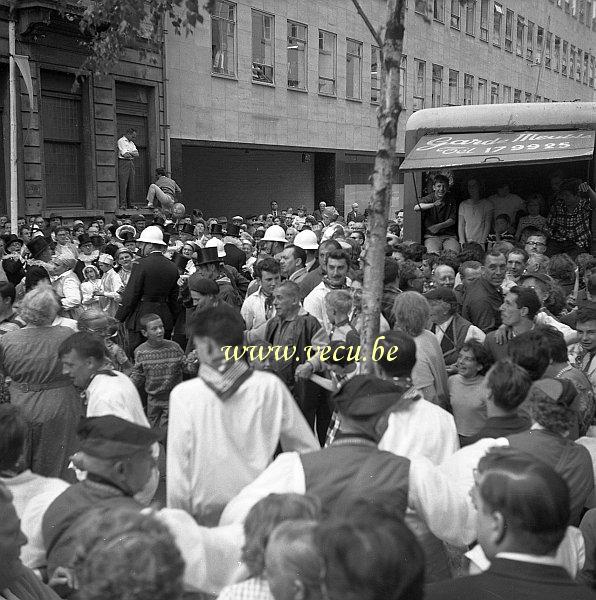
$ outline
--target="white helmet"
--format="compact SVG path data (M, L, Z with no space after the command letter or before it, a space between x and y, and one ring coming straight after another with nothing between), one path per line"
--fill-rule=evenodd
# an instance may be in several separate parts
M277 225L271 225L266 231L262 241L267 242L266 241L287 243L287 240L285 236L285 232L281 226Z
M305 250L317 250L319 246L317 237L315 233L311 230L302 230L295 236L294 241L294 245L299 247Z
M205 244L205 248L212 247L217 248L218 258L224 258L226 255L225 246L223 241L217 238L210 238Z
M166 246L167 245L164 241L163 237L163 233L160 227L153 225L145 228L141 233L137 241L142 243L146 243Z

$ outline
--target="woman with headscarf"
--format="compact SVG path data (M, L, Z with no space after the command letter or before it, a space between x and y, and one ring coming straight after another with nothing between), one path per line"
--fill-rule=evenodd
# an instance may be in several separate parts
M57 350L61 343L73 333L69 328L52 325L61 307L51 286L41 283L25 295L20 305L20 316L27 324L23 329L7 333L0 338L0 371L10 379L10 402L20 407L28 426L24 458L24 466L41 475L69 479L68 465L70 456L76 448L76 428L82 412L82 402L70 379L62 374L62 367Z

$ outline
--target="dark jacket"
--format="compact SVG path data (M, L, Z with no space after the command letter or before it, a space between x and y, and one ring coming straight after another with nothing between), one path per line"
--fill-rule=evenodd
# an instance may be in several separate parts
M178 287L177 283L179 276L177 267L161 253L155 251L140 260L137 264L133 266L129 281L125 288L120 305L114 317L125 324L127 329L131 331L141 331L140 318L145 314L154 313L160 316L163 322L166 332L170 332L173 328L176 317L181 307L178 302Z
M462 316L476 326L486 333L497 329L501 324L500 307L503 301L503 295L500 289L495 287L488 281L485 278L481 277L470 285L466 292L463 303Z
M240 249L232 243L226 243L224 247L226 254L223 260L224 264L229 265L240 271L246 262L246 254Z
M532 424L528 416L521 414L514 413L509 415L500 417L489 417L480 431L476 434L467 438L465 445L469 445L483 438L497 438L504 437L529 430Z
M596 599L596 594L588 588L575 583L563 567L495 558L487 571L481 574L449 580L427 586L425 600L581 600Z

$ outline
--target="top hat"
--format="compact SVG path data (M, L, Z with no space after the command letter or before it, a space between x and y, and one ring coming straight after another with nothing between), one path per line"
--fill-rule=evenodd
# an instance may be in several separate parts
M228 224L227 228L226 235L234 237L239 237L240 231L241 233L241 229L238 225L234 224Z
M218 251L216 247L208 247L206 248L199 248L197 251L197 258L195 262L196 265L199 266L212 263L217 263L222 262L218 255Z
M9 234L5 236L4 237L4 244L5 248L8 248L11 244L16 243L14 242L19 243L23 246L24 241L17 236L17 235L13 234Z
M78 236L79 245L81 246L88 243L94 244L93 243L91 238L88 234L84 233Z
M221 223L213 223L210 228L210 233L213 235L224 235L224 231L223 226Z
M181 234L185 234L194 235L195 231L195 227L192 224L188 223L184 223L179 229L179 233Z
M27 243L27 247L33 258L37 258L40 255L47 249L50 247L48 242L45 237L41 236L36 236Z
M165 218L163 215L158 215L154 217L153 222L152 224L155 225L160 226L164 226L165 224L166 219Z

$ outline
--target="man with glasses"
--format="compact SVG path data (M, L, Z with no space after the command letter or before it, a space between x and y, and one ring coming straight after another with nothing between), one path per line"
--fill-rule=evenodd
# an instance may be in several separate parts
M525 247L526 252L530 255L536 254L543 255L545 254L547 245L547 236L543 233L536 231L535 233L531 233L528 237Z

